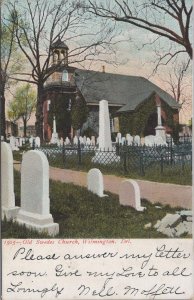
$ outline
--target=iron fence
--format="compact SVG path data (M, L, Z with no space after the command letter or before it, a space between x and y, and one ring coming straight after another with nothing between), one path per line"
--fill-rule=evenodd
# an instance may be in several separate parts
M191 182L192 164L192 146L191 141L188 140L175 145L170 141L164 146L151 146L139 145L113 144L112 150L99 149L95 146L83 145L79 143L76 145L64 145L60 147L54 146L50 146L38 148L38 150L43 151L46 155L51 165L56 167L88 170L95 167L99 168L103 171L122 174L146 176L150 177L165 176L170 177L175 176L179 178L181 183L187 177Z

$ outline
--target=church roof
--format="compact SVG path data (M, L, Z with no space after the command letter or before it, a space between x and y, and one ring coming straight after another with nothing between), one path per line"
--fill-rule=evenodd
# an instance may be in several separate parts
M76 69L75 73L76 83L78 88L87 102L97 104L101 99L107 100L110 104L115 105L122 106L119 110L119 112L128 111L132 111L141 103L145 100L149 98L153 93L157 93L161 99L167 103L171 107L177 109L180 107L179 105L172 96L147 79L142 77L109 73L100 72L85 70Z
M59 36L58 40L51 45L51 49L69 49L67 45L60 39L60 38Z

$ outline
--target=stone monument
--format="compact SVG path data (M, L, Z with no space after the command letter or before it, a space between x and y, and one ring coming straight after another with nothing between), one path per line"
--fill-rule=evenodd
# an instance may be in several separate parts
M53 120L53 131L50 143L53 144L57 144L59 139L58 134L56 131L56 120L54 115Z
M107 164L115 163L120 161L120 157L116 155L116 152L113 152L111 137L110 123L110 119L108 105L108 101L106 100L101 100L99 103L99 141L98 148L95 152L95 156L92 158L92 162L96 163Z

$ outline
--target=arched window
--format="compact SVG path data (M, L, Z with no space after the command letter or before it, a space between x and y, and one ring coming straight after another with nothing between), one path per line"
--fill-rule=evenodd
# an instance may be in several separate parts
M68 80L68 74L67 70L64 70L62 74L62 82L67 82Z

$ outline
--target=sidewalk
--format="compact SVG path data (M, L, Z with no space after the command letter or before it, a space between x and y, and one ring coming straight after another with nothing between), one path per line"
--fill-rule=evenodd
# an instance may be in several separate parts
M168 204L173 207L177 207L178 206L183 208L192 209L192 187L188 186L173 184L153 182L152 181L136 180L140 187L140 191L141 197L146 199L153 203L159 202L162 204ZM50 167L50 179L67 183L72 183L76 185L83 186L87 186L87 173L85 172L66 169L62 169ZM121 181L128 179L126 178L119 177L112 175L103 175L104 181L104 190L117 194L119 193L119 188ZM20 165L15 162L14 167L15 169L20 170Z
M146 199L153 203L159 202L163 204L168 204L174 207L179 206L185 208L191 209L192 205L192 187L190 186L154 182L141 180L136 180L140 187L140 191L141 197ZM50 178L54 180L58 180L62 182L71 183L82 186L86 186L87 180L87 173L85 172L64 169L60 169L52 167L50 167ZM104 181L104 190L117 194L119 193L119 187L121 182L127 178L118 177L113 175L103 175Z

